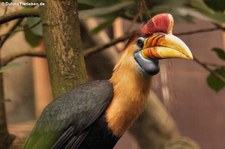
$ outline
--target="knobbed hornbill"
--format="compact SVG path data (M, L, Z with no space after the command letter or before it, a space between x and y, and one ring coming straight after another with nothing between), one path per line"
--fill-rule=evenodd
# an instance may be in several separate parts
M169 14L159 14L154 17L142 27L130 41L119 61L116 65L113 72L112 77L108 80L95 81L81 85L65 93L58 97L46 107L32 131L24 146L25 149L50 149L48 148L59 149L63 148L70 149L112 149L119 139L144 109L147 98L150 88L151 77L159 72L159 67L158 60L168 58L178 58L193 59L192 55L189 49L182 40L172 35L173 23L173 17Z

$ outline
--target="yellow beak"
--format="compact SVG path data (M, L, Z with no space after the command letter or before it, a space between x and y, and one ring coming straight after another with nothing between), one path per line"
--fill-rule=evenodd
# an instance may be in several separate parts
M176 58L193 59L193 56L190 50L187 46L182 40L175 36L171 34L157 33L156 33L151 36L145 39L143 49L141 52L142 55L146 58L167 59L165 58Z

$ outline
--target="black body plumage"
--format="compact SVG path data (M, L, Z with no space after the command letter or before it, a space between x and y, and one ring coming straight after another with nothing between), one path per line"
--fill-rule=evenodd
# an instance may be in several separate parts
M102 148L109 149L113 147L119 138L112 135L110 128L108 128L104 113L106 109L110 103L113 97L113 88L111 83L105 79L101 81L96 81L79 86L72 90L63 94L57 98L50 104L47 106L38 120L34 128L25 144L24 149L50 149L48 148L61 149L65 148L68 149L93 149Z

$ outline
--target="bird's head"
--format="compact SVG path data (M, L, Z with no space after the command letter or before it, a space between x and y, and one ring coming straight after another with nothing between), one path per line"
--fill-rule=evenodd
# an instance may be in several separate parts
M192 53L191 52L185 43L180 39L172 34L174 23L173 16L167 13L162 13L164 14L159 14L155 16L142 27L139 31L132 39L129 43L127 49L132 51L128 52L130 53L131 52L137 65L139 69L142 73L150 75L154 75L158 73L159 71L159 65L158 61L161 59L176 58L193 59Z

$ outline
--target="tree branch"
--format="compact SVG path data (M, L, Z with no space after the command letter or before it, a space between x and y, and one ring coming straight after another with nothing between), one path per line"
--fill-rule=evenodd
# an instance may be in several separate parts
M224 68L225 70L225 65L222 65L213 63L205 62L201 62L208 66L215 67Z
M11 28L8 32L8 35L7 33L5 37L4 37L0 43L0 49L1 49L3 45L13 32L16 28L16 27L20 25L23 20L24 19L19 19Z
M198 63L200 65L206 70L211 73L225 83L225 78L219 74L214 72L211 68L208 67L208 65L202 62L195 57L194 56L194 61Z
M183 32L175 34L175 35L179 35L177 36L182 35L188 35L200 33L209 32L217 30L220 30L225 31L225 27L217 26L215 27L206 29L202 29L193 31Z
M0 37L7 36L8 34L12 35L10 34L15 33L22 31L28 30L33 28L40 24L41 22L41 20L31 26L22 26L24 27L17 29L19 30L16 30L11 33L9 32L10 33L1 34Z
M7 124L6 115L4 99L5 99L4 93L3 82L3 75L4 74L0 73L0 148L7 148L5 149L9 148L15 138L15 136L10 134L9 135ZM1 67L1 63L0 65Z
M8 7L9 6L5 6L4 12L3 15L5 15L7 13Z
M4 66L8 64L10 62L17 58L25 56L36 57L40 57L44 58L46 57L46 53L44 51L30 50L18 50L20 51L15 51L10 54L6 55L8 56L2 57L2 66Z
M11 13L9 13L1 17L0 18L0 25L2 24L10 21L16 19L28 17L39 17L39 9L37 8L25 8Z
M122 42L128 39L133 36L135 32L130 32L132 33L129 33L123 36L116 39L110 40L112 41L103 45L98 46L91 48L90 48L86 50L84 50L84 54L86 58L87 57L102 51L103 50L112 46L120 42Z
M118 43L121 42L122 42L128 39L133 36L135 32L131 32L133 33L126 34L123 36L116 39L110 40L112 41L103 45L98 46L91 48L88 49L84 51L84 53L85 57L92 56L90 55L95 54L102 51L103 50L109 47L113 46ZM207 32L209 32L217 30L221 30L225 31L225 27L217 26L215 27L206 29L194 30L196 31L183 32L175 34L176 35L188 35L200 33Z

